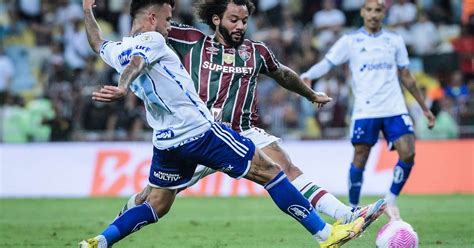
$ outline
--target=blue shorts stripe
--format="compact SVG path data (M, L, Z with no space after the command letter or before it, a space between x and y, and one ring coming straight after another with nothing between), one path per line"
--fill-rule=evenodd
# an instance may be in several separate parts
M218 129L222 131L222 133L230 138L236 145L240 147L246 152L248 151L248 148L240 142L235 139L228 131L223 129L220 125L216 124L214 126Z
M233 145L232 146L231 142L227 140L229 139L226 137L221 135L218 131L213 128L211 128L212 132L220 139L224 142L241 157L245 157L245 152L241 150Z

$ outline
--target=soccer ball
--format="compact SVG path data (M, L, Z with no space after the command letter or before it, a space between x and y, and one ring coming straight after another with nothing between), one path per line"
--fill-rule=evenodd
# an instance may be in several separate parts
M390 222L385 225L378 231L376 239L376 247L381 248L418 248L418 236L410 224L400 220Z

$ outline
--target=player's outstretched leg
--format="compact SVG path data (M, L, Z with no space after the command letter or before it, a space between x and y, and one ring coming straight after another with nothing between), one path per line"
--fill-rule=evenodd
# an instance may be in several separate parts
M147 198L147 201L126 211L120 216L115 219L100 235L90 239L81 241L79 244L79 248L106 248L113 245L120 240L134 232L139 230L146 225L151 224L156 222L168 212L175 198L176 190L153 188Z
M264 186L275 203L281 210L295 219L309 231L313 237L325 247L332 247L329 245L344 243L358 236L361 231L364 224L364 219L360 218L349 224L345 225L339 225L335 228L321 219L314 209L304 196L292 185L284 173L280 169L278 165L273 162L260 150L256 149L249 172L245 177Z
M134 194L129 198L120 211L117 216L121 216L124 212L138 205L143 203L146 199L152 188L151 186L147 185L141 192ZM183 190L194 185L195 184L201 179L207 176L216 172L216 170L210 168L202 165L198 165L190 181L188 182L186 187L180 188L177 191L178 193Z
M337 220L342 218L351 213L352 208L344 204L331 194L327 190L306 178L303 173L291 160L289 154L280 146L278 141L274 141L269 144L264 146L261 150L273 161L279 165L285 173L291 182L311 204L319 213L323 213ZM254 138L258 141L261 140L265 141L266 139L277 140L279 139L266 133L258 132L263 137L259 138Z
M324 188L307 179L298 168L293 165L285 167L286 166L281 165L282 168L289 178L290 179L292 177L287 174L292 172L296 178L291 182L310 203L315 208L317 212L325 214L337 220L344 219L353 214L353 208L344 204ZM117 216L119 216L127 210L135 206L144 202L151 187L147 186L142 191L131 196L124 205ZM215 172L213 169L200 165L198 165L192 179L191 180L187 187L191 186L198 182L202 178ZM280 165L280 164L280 160L271 157L271 159ZM295 170L290 168L297 168Z

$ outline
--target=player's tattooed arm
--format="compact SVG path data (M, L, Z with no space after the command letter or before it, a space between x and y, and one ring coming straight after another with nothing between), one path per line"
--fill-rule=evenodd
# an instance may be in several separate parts
M139 76L141 72L145 67L146 63L143 57L139 56L132 56L132 57L129 63L120 76L119 83L118 81L118 86L123 88L128 89L129 86L131 82L132 82Z
M332 100L332 99L325 94L325 93L313 91L307 84L302 81L298 74L291 69L283 65L281 65L278 70L271 72L267 74L275 80L276 80L279 85L306 98L313 103L317 103L319 107L320 107Z
M431 129L434 125L435 121L435 117L425 103L420 91L416 85L416 80L407 68L406 68L399 70L400 74L401 80L403 84L406 88L413 96L416 100L422 109L425 116L428 120L428 127Z
M94 52L99 53L100 47L104 41L101 30L94 16L92 9L95 5L95 0L83 0L83 7L85 26L88 40L91 47Z
M138 56L132 56L131 60L120 76L118 86L105 85L97 92L93 92L92 97L93 100L104 102L112 102L121 98L125 96L128 92L129 87L130 83L134 81L140 74L145 67L146 63L142 57Z

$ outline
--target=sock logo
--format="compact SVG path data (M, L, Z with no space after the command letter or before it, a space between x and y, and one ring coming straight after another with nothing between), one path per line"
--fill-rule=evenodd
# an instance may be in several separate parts
M300 221L308 216L310 212L309 211L309 210L302 206L298 205L290 205L287 210L290 215L294 217L296 219Z
M394 183L398 184L402 182L404 178L404 173L403 169L399 166L396 166L394 170L394 177L393 179Z

